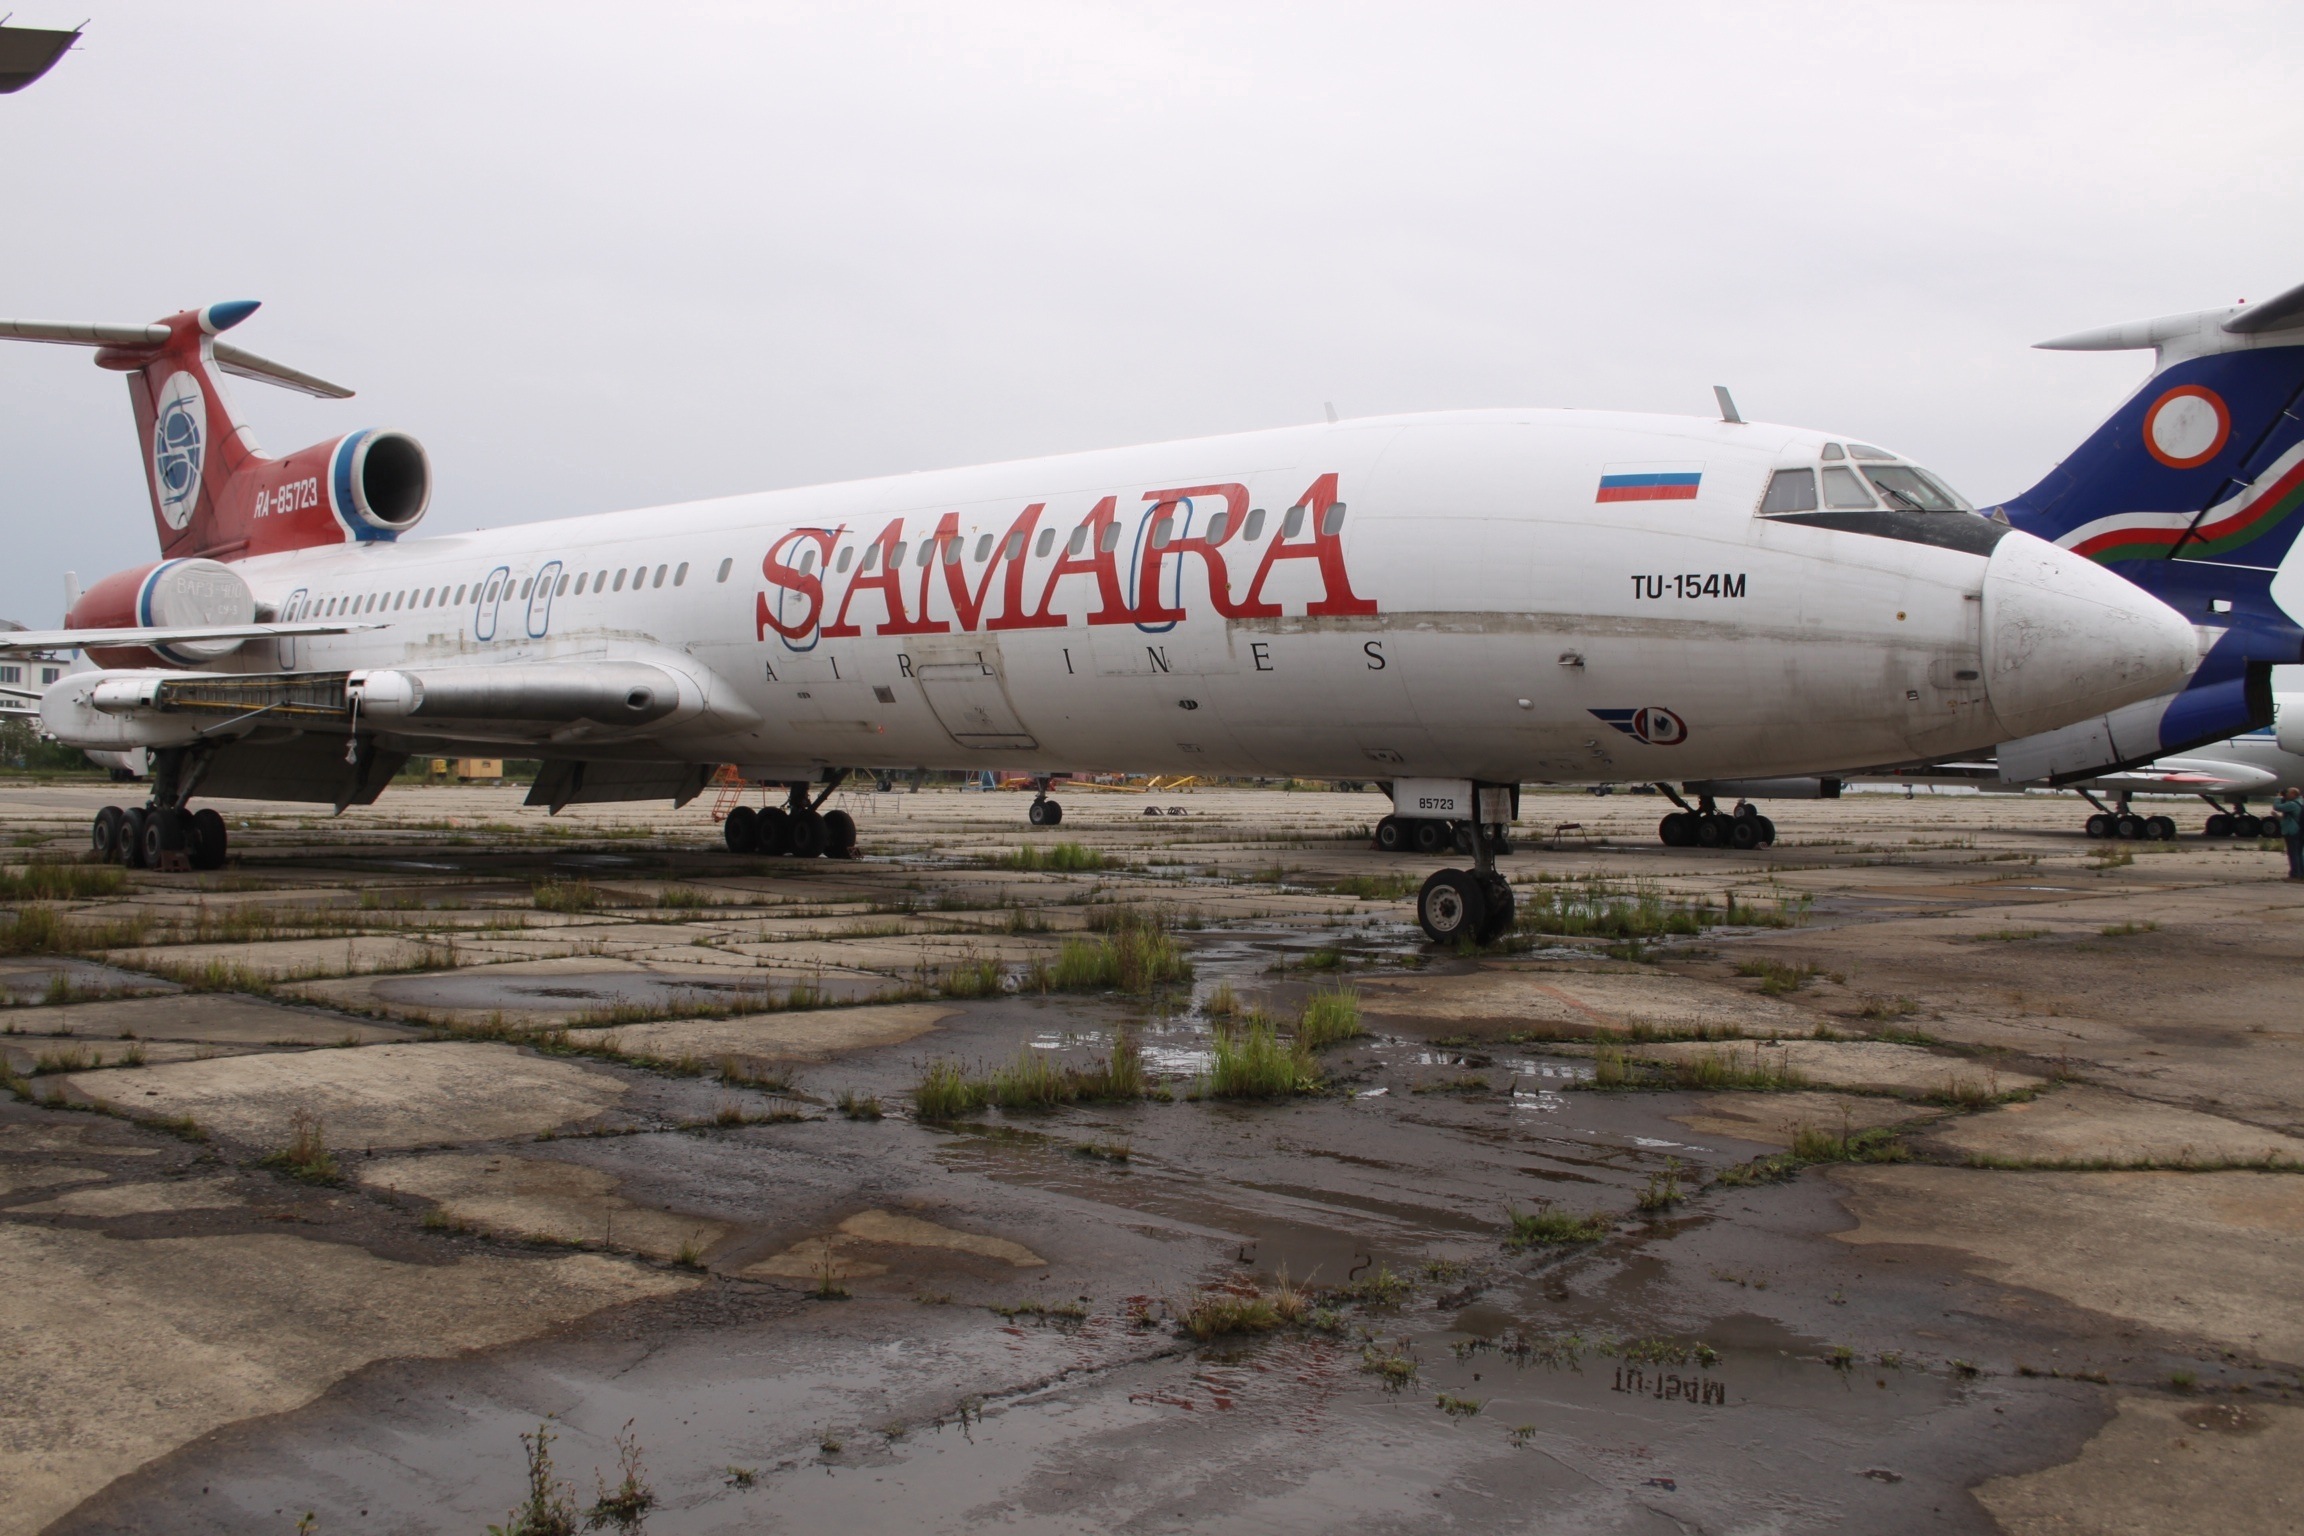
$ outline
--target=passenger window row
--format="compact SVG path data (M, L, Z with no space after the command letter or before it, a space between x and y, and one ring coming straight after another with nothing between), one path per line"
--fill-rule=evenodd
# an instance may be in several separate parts
M509 578L491 578L485 582L367 593L308 597L295 604L283 621L455 607L463 604L468 596L482 606L502 599L527 601L534 595L536 578L531 574L514 587ZM666 562L651 569L644 564L611 572L560 574L550 593L555 597L571 595L572 580L575 594L582 594L589 583L594 593L661 588L667 584L683 587L690 569L688 561L674 566ZM733 559L722 560L718 580L726 582Z

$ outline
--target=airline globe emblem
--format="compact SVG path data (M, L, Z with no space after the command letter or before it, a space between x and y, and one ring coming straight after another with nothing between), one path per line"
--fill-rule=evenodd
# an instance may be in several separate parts
M2153 458L2166 467L2180 470L2194 468L2214 457L2225 446L2230 434L2230 410L2216 392L2197 385L2181 385L2165 391L2148 407L2143 420L2143 442Z
M1662 707L1650 706L1636 710L1630 723L1631 732L1638 740L1655 745L1678 745L1687 738L1688 731L1684 721L1673 712Z
M200 486L203 453L204 397L197 380L188 373L176 373L167 381L156 404L156 419L152 449L152 462L156 499L162 515L171 528L181 530L187 526L195 506Z

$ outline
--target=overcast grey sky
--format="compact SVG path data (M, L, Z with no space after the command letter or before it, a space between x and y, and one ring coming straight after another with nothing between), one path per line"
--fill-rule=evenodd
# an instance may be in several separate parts
M1084 6L131 4L14 0L19 25L89 25L85 42L38 85L0 101L0 316L136 322L220 298L264 300L236 342L359 391L327 403L236 380L237 403L275 453L369 424L412 431L432 452L438 483L427 530L460 529L754 489L1318 419L1324 399L1346 414L1517 403L1710 413L1709 384L1729 383L1748 416L1825 428L1920 456L1980 501L2017 492L2079 440L2142 376L2142 357L2039 354L2028 343L2085 326L2269 295L2304 280L2304 28L2284 5ZM56 623L66 568L87 579L153 558L155 546L123 384L75 349L0 345L0 616Z

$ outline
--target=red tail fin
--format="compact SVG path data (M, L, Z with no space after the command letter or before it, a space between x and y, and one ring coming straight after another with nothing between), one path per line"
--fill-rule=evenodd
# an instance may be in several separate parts
M221 560L318 545L394 538L420 519L428 501L430 469L420 444L400 433L359 431L276 460L266 457L232 408L218 375L229 372L328 398L348 398L350 391L216 340L259 307L252 301L236 301L183 312L143 327L0 320L0 338L96 346L98 365L127 373L162 557L204 557Z

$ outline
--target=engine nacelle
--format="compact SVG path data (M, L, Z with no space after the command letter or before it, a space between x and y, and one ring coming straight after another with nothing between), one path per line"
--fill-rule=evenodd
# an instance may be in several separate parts
M162 695L167 683L186 674L139 669L68 673L46 689L39 705L44 732L68 746L114 752L187 745L199 738L205 721L198 716L165 712Z
M336 442L330 454L329 483L338 513L359 530L396 535L416 526L428 508L431 477L428 456L415 438L397 431L362 430Z
M345 689L366 722L417 729L436 724L442 728L477 727L481 733L526 737L586 723L615 729L653 725L681 711L693 716L703 705L697 684L652 664L633 661L598 661L585 663L528 663L485 667L465 665L416 670L386 669L353 671Z

